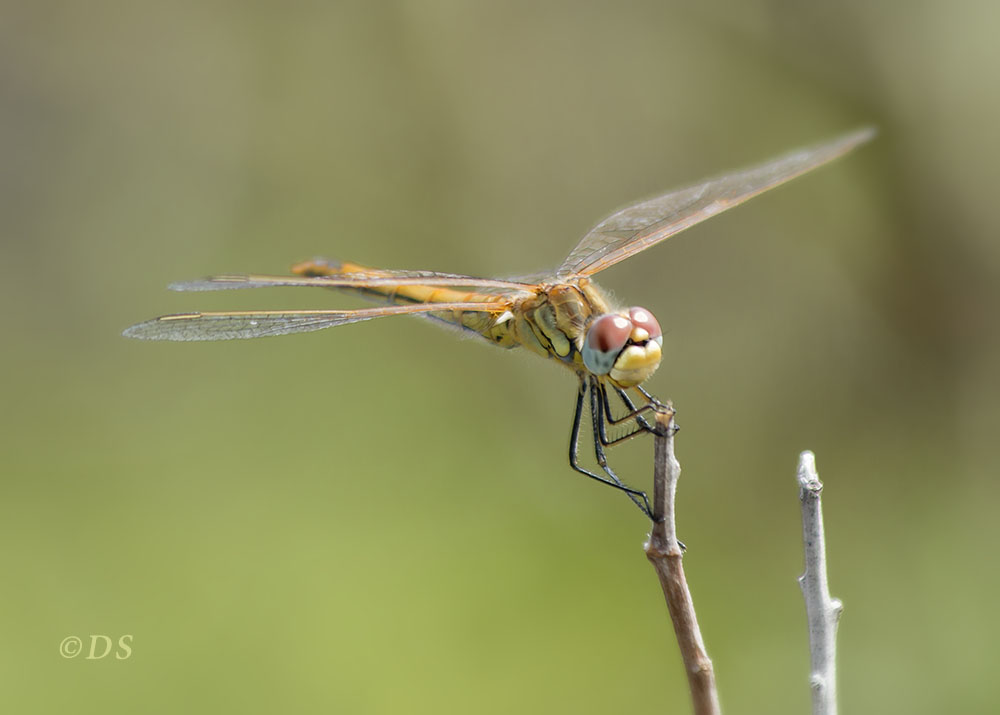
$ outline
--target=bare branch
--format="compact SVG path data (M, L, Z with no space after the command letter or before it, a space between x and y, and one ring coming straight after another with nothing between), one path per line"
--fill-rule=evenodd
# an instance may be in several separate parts
M712 663L706 652L682 566L683 549L676 537L674 502L680 467L674 455L673 438L677 428L673 421L673 409L667 407L656 412L656 428L654 455L654 487L653 508L655 519L645 551L657 574L664 594L688 678L695 715L716 715L720 713Z
M805 555L805 570L799 581L805 599L808 620L811 660L810 684L812 691L812 715L837 715L836 685L836 630L842 610L842 603L830 596L827 578L824 530L821 503L822 484L816 471L814 453L805 450L800 456L797 474L802 514Z

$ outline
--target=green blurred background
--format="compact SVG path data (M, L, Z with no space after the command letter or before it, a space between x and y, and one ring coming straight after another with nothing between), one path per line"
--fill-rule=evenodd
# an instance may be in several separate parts
M169 294L167 282L221 272L284 272L292 262L319 254L384 266L506 276L554 267L591 224L621 204L871 123L880 137L844 160L697 227L600 277L624 302L650 307L666 329L665 362L649 387L679 407L680 535L690 545L686 565L726 710L733 713L800 713L808 711L806 620L796 580L802 561L794 466L800 449L816 450L825 495L832 591L847 604L839 638L843 712L993 713L1000 703L995 433L1000 429L997 314L1000 67L997 3L846 2L565 3L370 2L180 2L3 2L0 29L0 231L5 319L0 511L2 712L686 712L689 696L660 593L641 548L648 525L625 499L570 472L565 455L575 385L571 375L534 357L491 349L415 320L395 319L275 340L206 344L148 344L118 337L126 325L163 313L197 309L357 307L346 297L293 291ZM60 658L60 640L132 634L128 660ZM645 439L613 455L627 481L648 485L651 447Z

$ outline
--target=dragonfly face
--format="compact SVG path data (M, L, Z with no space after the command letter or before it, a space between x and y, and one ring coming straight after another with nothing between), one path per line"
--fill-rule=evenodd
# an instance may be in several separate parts
M570 464L577 471L628 494L634 503L651 516L645 493L624 485L607 463L604 448L652 428L644 415L663 406L640 386L654 373L661 361L662 331L652 313L642 308L614 309L592 281L591 276L689 227L832 160L873 137L873 131L866 128L809 148L800 149L754 167L729 173L627 207L608 216L587 233L557 270L542 282L495 279L422 271L392 271L318 259L295 265L292 276L234 275L171 285L174 290L200 291L278 286L313 287L351 291L389 305L356 310L321 310L208 312L167 315L129 327L123 335L138 339L191 341L251 338L319 330L392 315L419 315L454 325L504 348L522 347L560 362L574 371L579 380L570 445ZM603 475L582 468L577 460L582 414L588 394L596 459ZM608 425L625 425L625 433L613 438L608 436ZM616 417L612 399L620 403Z
M627 388L641 384L655 372L661 362L662 332L658 323L649 311L637 306L614 314L605 314L593 321L587 331L582 352L583 363L591 373L597 376L607 375L618 387Z

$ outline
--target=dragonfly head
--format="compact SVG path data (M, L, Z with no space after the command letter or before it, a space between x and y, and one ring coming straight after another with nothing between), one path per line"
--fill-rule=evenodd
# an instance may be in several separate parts
M640 384L654 373L661 361L662 332L658 323L649 311L637 306L624 311L602 315L592 322L587 330L581 352L585 366L595 375L608 376L621 387L630 387Z

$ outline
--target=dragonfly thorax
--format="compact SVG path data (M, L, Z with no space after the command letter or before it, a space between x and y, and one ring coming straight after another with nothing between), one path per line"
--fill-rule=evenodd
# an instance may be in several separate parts
M658 323L649 311L637 306L623 311L601 315L591 322L587 328L581 352L585 367L596 376L607 376L620 387L630 387L640 384L654 373L661 362L662 332Z

